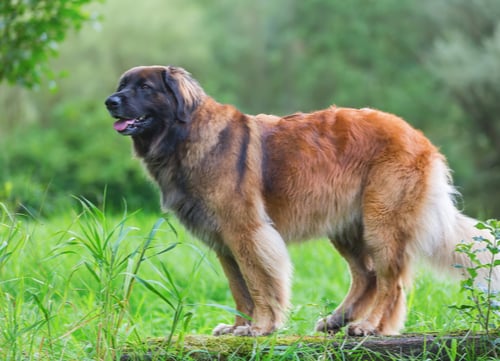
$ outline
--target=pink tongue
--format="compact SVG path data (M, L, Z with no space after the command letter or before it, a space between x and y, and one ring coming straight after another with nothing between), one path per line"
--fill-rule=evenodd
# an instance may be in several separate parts
M122 131L126 129L128 125L134 123L134 120L132 119L124 120L119 120L115 122L113 126L116 131Z

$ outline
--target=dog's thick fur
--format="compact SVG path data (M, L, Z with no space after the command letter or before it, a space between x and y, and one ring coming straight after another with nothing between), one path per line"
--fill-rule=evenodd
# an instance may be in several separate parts
M349 264L352 282L348 295L332 315L318 322L316 330L334 332L347 324L350 335L395 334L403 327L406 314L404 288L411 281L411 267L419 254L439 267L454 272L453 263L465 264L468 260L453 251L456 243L482 233L474 228L475 221L463 215L454 207L454 193L445 159L424 135L394 115L371 109L330 108L307 114L299 113L284 117L243 114L233 106L220 104L206 94L189 73L177 66L134 67L122 76L118 90L105 101L108 109L116 119L115 130L132 137L135 151L161 189L163 207L172 210L187 228L216 251L227 277L238 311L250 316L251 320L237 316L234 325L218 325L213 334L262 335L271 333L284 323L289 305L292 268L285 243L326 236Z

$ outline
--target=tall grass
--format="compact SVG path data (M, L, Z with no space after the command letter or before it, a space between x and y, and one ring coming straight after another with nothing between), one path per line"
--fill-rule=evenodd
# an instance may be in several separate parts
M11 213L4 204L0 206L0 360L118 360L124 348L146 347L146 339L160 337L164 349L173 349L188 334L209 334L214 326L220 322L231 323L234 317L233 303L226 281L215 257L180 228L174 220L125 210L122 215L110 214L84 199L79 199L76 207L65 214L49 220L39 220ZM315 321L338 304L347 291L349 280L346 265L326 241L318 241L292 246L290 250L295 266L292 307L288 324L277 335L312 335ZM466 297L459 292L459 285L452 286L437 280L433 273L424 273L417 279L416 287L409 292L409 313L407 331L447 331L468 327L467 321L458 311L448 308L449 304L464 302Z
M99 359L116 358L116 351L119 350L122 327L126 325L125 338L132 336L140 338L134 326L133 318L129 314L129 304L135 278L145 260L157 231L163 222L163 218L156 222L148 235L131 248L124 245L130 232L137 229L125 225L129 218L126 214L114 225L110 225L104 212L85 199L80 199L80 204L83 210L77 217L78 231L71 230L63 232L63 236L69 236L69 239L57 246L54 250L54 255L50 258L59 258L68 254L79 255L80 261L72 267L72 272L77 272L82 267L88 277L86 288L95 295L94 304L94 309L84 316L86 320L94 320L97 324L94 349L95 357Z
M4 359L34 358L61 359L86 356L90 359L115 360L124 344L133 340L141 342L141 336L136 326L130 303L136 279L143 264L159 255L170 251L173 247L160 248L152 243L166 220L158 220L145 237L131 235L139 228L126 225L132 215L125 214L115 222L93 204L84 199L80 199L81 212L74 215L62 231L47 231L43 225L35 220L20 220L20 216L14 216L3 205L0 227L0 272L1 277L0 318L0 356ZM34 231L43 228L40 233Z

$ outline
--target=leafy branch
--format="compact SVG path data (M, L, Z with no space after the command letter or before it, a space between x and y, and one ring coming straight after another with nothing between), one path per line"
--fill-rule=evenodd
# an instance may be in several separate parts
M3 0L0 5L0 82L4 80L12 84L17 84L28 87L34 87L40 83L44 75L54 77L47 64L50 58L58 54L58 44L62 42L69 30L81 28L82 24L90 19L90 15L83 10L84 6L93 0L57 0L45 1L37 0L29 1Z

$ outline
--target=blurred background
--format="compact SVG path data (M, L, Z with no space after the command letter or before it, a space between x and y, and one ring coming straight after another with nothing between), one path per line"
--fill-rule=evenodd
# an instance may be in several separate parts
M483 218L499 217L500 208L500 0L433 0L411 1L389 0L272 0L241 1L223 0L212 2L200 0L106 0L85 5L89 18L78 31L70 31L57 48L58 56L50 59L48 67L52 75L33 88L3 82L0 86L0 201L14 210L45 216L65 211L75 194L100 204L106 199L107 207L121 209L125 200L129 208L159 212L159 196L132 154L130 138L117 135L103 104L106 97L115 90L119 75L132 66L157 64L182 66L191 72L209 94L221 102L232 103L246 113L271 113L282 115L298 111L308 112L334 105L350 107L372 107L397 114L424 132L445 153L454 172L454 181L463 196L461 206L468 214Z

